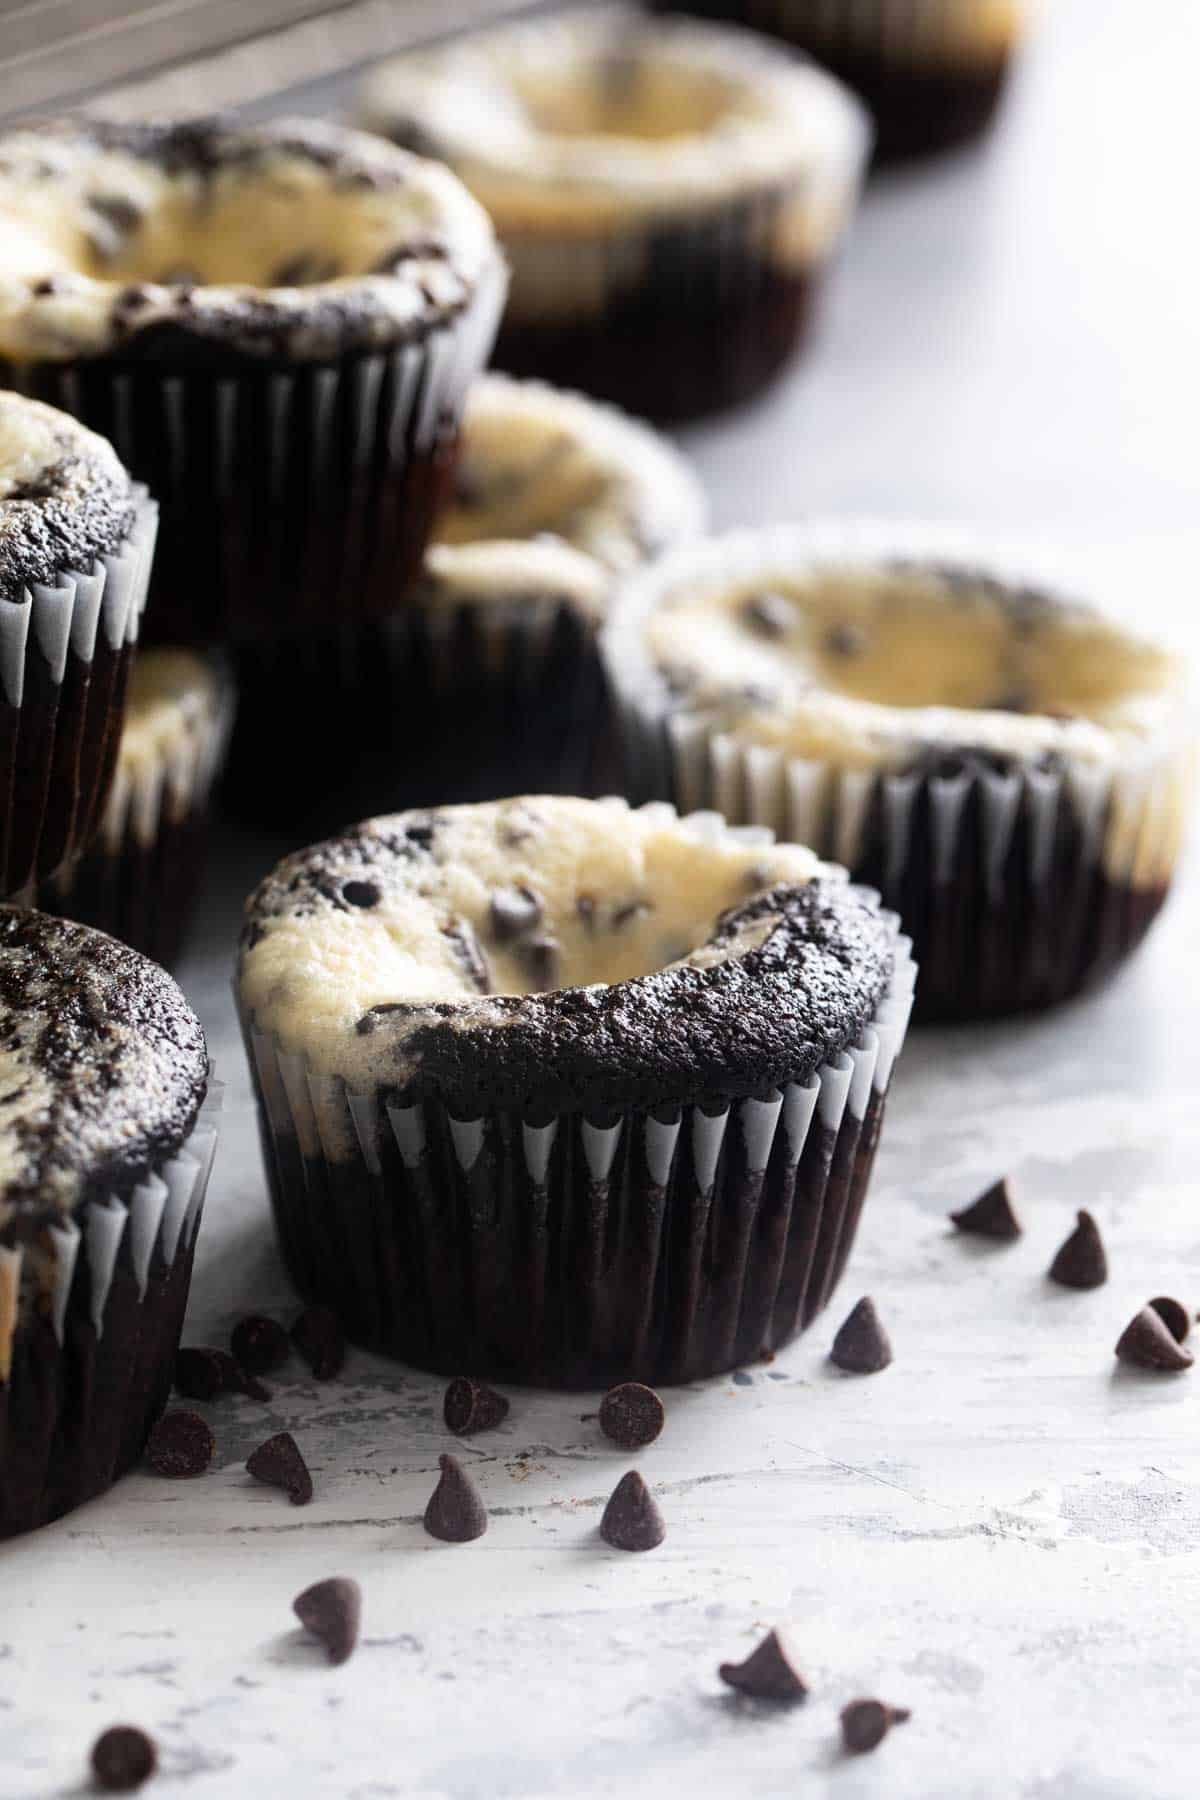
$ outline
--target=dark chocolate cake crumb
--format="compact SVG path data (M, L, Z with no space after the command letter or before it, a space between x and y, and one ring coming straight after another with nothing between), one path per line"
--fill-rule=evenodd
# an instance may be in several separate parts
M862 628L850 622L842 622L831 628L825 638L825 648L829 654L841 659L849 659L861 654L866 649L867 637Z
M439 1457L440 1479L426 1507L423 1520L425 1530L432 1536L446 1542L457 1543L469 1542L483 1535L487 1528L487 1513L478 1489L457 1458L447 1453Z
M858 1374L868 1374L880 1372L892 1363L893 1353L888 1336L878 1316L873 1300L867 1295L857 1303L836 1334L829 1357L842 1370Z
M796 610L792 601L782 594L771 592L765 592L753 596L745 602L742 610L745 621L757 633L771 639L783 638L791 630L796 620Z
M661 1544L666 1536L665 1523L657 1503L639 1472L631 1470L621 1478L606 1504L599 1528L601 1537L612 1547L631 1552L647 1551Z
M968 1234L982 1236L998 1241L1012 1242L1022 1234L1022 1228L1014 1208L1010 1185L1008 1178L1002 1178L985 1191L975 1202L963 1209L950 1214L951 1221L959 1230Z
M185 1409L178 1409L162 1414L151 1432L146 1452L146 1462L159 1475L172 1479L197 1477L209 1468L216 1451L215 1437L207 1424L196 1412Z
M358 1582L348 1577L333 1577L318 1582L305 1589L293 1602L293 1610L303 1627L324 1644L331 1664L340 1665L349 1659L357 1644L361 1625L362 1595Z
M451 943L466 973L478 992L485 994L492 992L492 983L490 967L473 928L467 921L461 919L442 926L443 934ZM371 1010L378 1012L385 1010L382 1006Z
M91 1765L95 1786L102 1791L113 1793L131 1792L139 1788L156 1772L158 1764L157 1748L153 1740L138 1727L119 1725L107 1729L96 1741L91 1752Z
M909 1709L891 1707L875 1699L864 1698L853 1701L843 1708L840 1716L843 1746L847 1754L862 1754L876 1749L894 1726L907 1721L911 1716Z
M312 1477L292 1433L284 1431L269 1438L252 1453L245 1465L248 1473L264 1484L275 1486L285 1491L293 1505L307 1505L313 1497Z
M334 1379L341 1372L345 1358L345 1340L339 1320L331 1308L319 1303L306 1308L293 1323L290 1334L293 1345L318 1381Z
M1049 1277L1057 1283L1073 1289L1088 1290L1102 1286L1108 1278L1107 1259L1102 1239L1092 1214L1084 1209L1077 1212L1077 1226L1058 1250L1049 1270Z
M485 1384L466 1377L457 1377L450 1382L445 1393L443 1411L444 1421L448 1429L458 1436L464 1436L495 1427L507 1417L511 1405L506 1398Z
M633 1450L649 1445L661 1434L665 1421L665 1408L658 1394L648 1386L637 1382L625 1382L609 1390L602 1399L598 1416L601 1429L608 1438L622 1449Z
M1192 1367L1194 1359L1192 1353L1178 1341L1157 1311L1147 1306L1134 1316L1117 1342L1115 1353L1118 1359L1132 1365L1158 1372L1180 1372Z
M718 1672L722 1681L748 1696L783 1703L795 1703L803 1700L808 1694L807 1684L793 1662L777 1631L772 1630L742 1663L720 1663Z
M1148 1305L1158 1316L1178 1343L1184 1343L1190 1334L1192 1322L1187 1308L1177 1300L1167 1296L1159 1296L1149 1300Z
M533 930L541 921L543 910L540 899L527 887L521 886L497 891L491 898L489 913L492 934L497 942L509 942Z
M291 1347L287 1333L276 1320L260 1315L249 1315L238 1322L231 1335L231 1352L239 1367L254 1376L265 1374L282 1367L289 1357Z

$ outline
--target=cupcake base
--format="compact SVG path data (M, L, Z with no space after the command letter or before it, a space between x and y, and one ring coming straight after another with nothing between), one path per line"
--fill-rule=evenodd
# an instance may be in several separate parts
M1010 70L1009 58L976 67L898 67L892 61L864 50L822 55L822 63L860 95L872 113L876 124L875 161L877 165L900 163L970 143L986 134L1004 97Z

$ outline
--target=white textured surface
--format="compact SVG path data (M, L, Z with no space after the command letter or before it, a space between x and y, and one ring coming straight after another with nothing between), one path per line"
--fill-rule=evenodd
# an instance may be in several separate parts
M1172 1800L1193 1793L1200 1740L1200 1371L1174 1380L1115 1371L1111 1346L1134 1306L1158 1291L1200 1298L1200 1054L1194 1020L1200 938L1195 871L1143 956L1108 992L1044 1021L913 1039L901 1065L875 1187L848 1279L829 1319L770 1368L669 1396L668 1431L638 1462L660 1494L670 1533L660 1551L632 1558L597 1545L598 1506L628 1461L600 1445L587 1398L517 1395L506 1427L464 1447L494 1515L486 1538L465 1548L434 1545L418 1525L443 1447L438 1383L357 1354L340 1384L281 1382L269 1408L239 1400L215 1411L220 1469L191 1486L137 1476L61 1525L0 1551L0 1796L22 1800L79 1794L88 1744L114 1719L142 1722L164 1748L157 1795L527 1800L604 1795L834 1796L836 1800ZM1200 354L1190 181L1170 168L1200 49L1195 0L1060 0L993 151L874 191L817 359L752 416L694 436L723 523L833 507L960 517L1066 539L1119 579L1131 615L1172 612L1194 643ZM201 953L184 969L232 1088L201 1247L189 1337L211 1341L248 1305L287 1312L292 1302L268 1234L251 1115L225 988L235 897L268 864L272 846L231 844ZM799 1712L762 1714L721 1690L714 1666L788 1619L813 1693ZM335 1672L292 1629L290 1599L314 1578L351 1573L365 1585L365 1645ZM838 1377L823 1360L835 1324L870 1290L897 1346L894 1368L872 1379ZM1112 1281L1092 1296L1051 1289L1042 1274L1080 1203L1095 1209L1109 1244ZM944 1214L1006 1170L1018 1184L1028 1235L1006 1250L954 1238ZM241 1473L247 1451L280 1425L294 1429L313 1466L318 1498L303 1512ZM836 1709L860 1691L912 1706L914 1718L873 1756L848 1764L835 1754Z

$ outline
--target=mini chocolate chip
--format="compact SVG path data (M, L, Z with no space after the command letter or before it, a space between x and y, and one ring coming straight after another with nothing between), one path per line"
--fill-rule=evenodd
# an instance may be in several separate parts
M521 886L496 891L491 898L489 915L491 932L498 943L510 942L533 930L541 922L543 910L540 898L527 887Z
M631 1552L647 1551L663 1543L666 1534L664 1521L658 1506L639 1471L631 1470L621 1478L606 1504L599 1528L601 1537L612 1547Z
M743 619L755 632L772 639L782 638L792 629L796 620L796 609L794 604L787 596L773 592L765 592L753 596L746 601L742 608Z
M1049 1270L1049 1277L1060 1285L1079 1290L1094 1289L1104 1284L1108 1276L1107 1259L1102 1239L1093 1216L1086 1210L1078 1210L1076 1227L1059 1248Z
M290 1353L290 1345L287 1333L276 1320L260 1315L249 1315L239 1321L231 1334L231 1350L237 1364L250 1375L261 1375L279 1368L287 1361Z
M458 920L442 926L443 934L451 943L466 973L478 991L485 994L492 992L490 967L473 929L466 920Z
M836 1334L830 1353L830 1359L840 1368L848 1372L866 1374L879 1372L889 1366L894 1357L888 1336L878 1316L873 1300L868 1296L862 1298L852 1310Z
M367 909L377 906L382 897L382 890L375 881L351 880L344 883L341 888L341 897L351 906Z
M312 253L300 253L277 267L270 279L269 285L276 287L304 287L335 279L339 272L339 267L332 259L322 258Z
M313 1497L313 1481L293 1434L285 1431L274 1435L252 1452L245 1465L248 1473L264 1484L275 1486L285 1491L293 1505L307 1505Z
M143 211L132 199L121 195L94 194L87 196L85 203L90 210L98 214L123 234L127 235L137 228L144 216Z
M648 1386L637 1382L626 1382L612 1388L603 1396L598 1415L601 1429L607 1437L621 1448L629 1450L641 1448L655 1441L662 1432L665 1421L665 1408L658 1394Z
M225 1354L206 1347L184 1347L177 1352L174 1368L174 1385L177 1392L184 1397L205 1402L213 1400L227 1390L227 1370L222 1359Z
M861 627L850 622L841 622L831 628L825 635L824 646L827 653L839 659L850 659L862 654L867 647L868 641L867 635Z
M968 1207L949 1214L953 1224L964 1233L983 1236L999 1241L1013 1241L1021 1235L1022 1229L1014 1208L1008 1178L1003 1178L995 1183Z
M594 896L584 894L577 897L576 904L576 912L588 931L593 932L595 927L597 904Z
M487 1385L466 1377L453 1378L447 1387L444 1399L443 1414L446 1427L457 1435L464 1436L494 1427L503 1421L510 1411L510 1401Z
M163 1414L152 1429L146 1451L146 1462L157 1474L171 1479L192 1478L204 1473L212 1463L216 1447L213 1433L203 1418L188 1409L176 1409Z
M559 981L560 947L556 940L548 936L525 939L520 946L520 958L534 992L547 992L556 987Z
M643 899L639 899L624 904L614 909L612 916L612 924L614 929L621 929L633 922L637 918L653 910L651 903Z
M325 1645L331 1665L341 1665L349 1659L357 1644L361 1626L362 1598L360 1584L351 1578L333 1577L318 1582L305 1589L293 1602L293 1610L303 1627Z
M46 298L63 291L68 285L62 276L52 275L38 279L32 286L31 293L36 298Z
M483 1535L487 1528L487 1513L477 1487L457 1459L446 1453L439 1457L440 1479L426 1507L423 1520L425 1530L432 1536L446 1542L459 1543L471 1541Z
M893 1727L907 1721L911 1716L909 1709L891 1707L877 1700L864 1698L853 1701L843 1708L840 1717L843 1746L847 1754L862 1754L876 1749Z
M1183 1304L1168 1296L1159 1296L1149 1300L1148 1305L1162 1320L1168 1330L1178 1343L1184 1343L1190 1334L1191 1320L1188 1310Z
M142 1786L156 1771L158 1764L157 1748L153 1740L138 1727L119 1725L108 1729L96 1740L91 1752L91 1766L95 1784L102 1791L114 1793L131 1792Z
M341 1371L345 1358L345 1342L340 1323L332 1308L315 1303L303 1311L292 1325L290 1334L293 1345L308 1365L315 1379L322 1381L335 1378Z
M791 1659L778 1633L772 1630L742 1663L720 1663L718 1671L721 1681L751 1697L783 1703L793 1703L803 1700L808 1692L807 1685Z
M357 1020L356 1030L359 1035L367 1035L374 1031L381 1020L390 1014L411 1012L412 1007L410 1002L382 1002L372 1007Z
M1158 1312L1147 1306L1134 1316L1117 1342L1115 1353L1118 1359L1133 1365L1158 1372L1180 1372L1192 1367L1194 1359L1191 1352L1177 1340Z

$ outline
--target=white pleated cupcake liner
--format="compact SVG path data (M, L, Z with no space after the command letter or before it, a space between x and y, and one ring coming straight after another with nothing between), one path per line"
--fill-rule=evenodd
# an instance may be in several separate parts
M656 1106L651 1098L614 1116L496 1112L460 1119L440 1093L406 1106L316 1073L250 1017L243 1021L278 1236L301 1292L334 1306L351 1337L420 1365L575 1388L629 1378L676 1382L717 1373L785 1343L824 1307L845 1264L867 1187L886 1096L911 1010L916 969L896 921L895 968L874 1018L847 1048L807 1078L758 1096ZM692 822L724 834L723 820ZM748 841L767 844L771 834L754 831Z
M12 384L74 414L108 437L129 467L152 480L163 515L152 632L154 642L204 647L246 638L302 633L343 616L382 614L394 609L397 589L418 567L445 486L468 386L487 360L505 298L505 270L497 260L464 311L409 344L328 364L267 365L245 356L187 366L167 361L102 359L17 366L7 371Z
M154 556L158 521L157 503L138 486L131 530L121 546L98 557L88 570L64 570L53 584L32 584L19 600L0 600L0 694L4 714L0 732L0 794L4 799L5 825L0 830L0 898L13 898L72 863L95 829L111 786L123 717L129 665L139 637Z
M104 1490L140 1456L148 1433L169 1395L203 1206L216 1148L223 1088L213 1079L189 1136L176 1154L128 1193L93 1196L74 1217L45 1226L31 1242L0 1244L0 1538L54 1519Z

